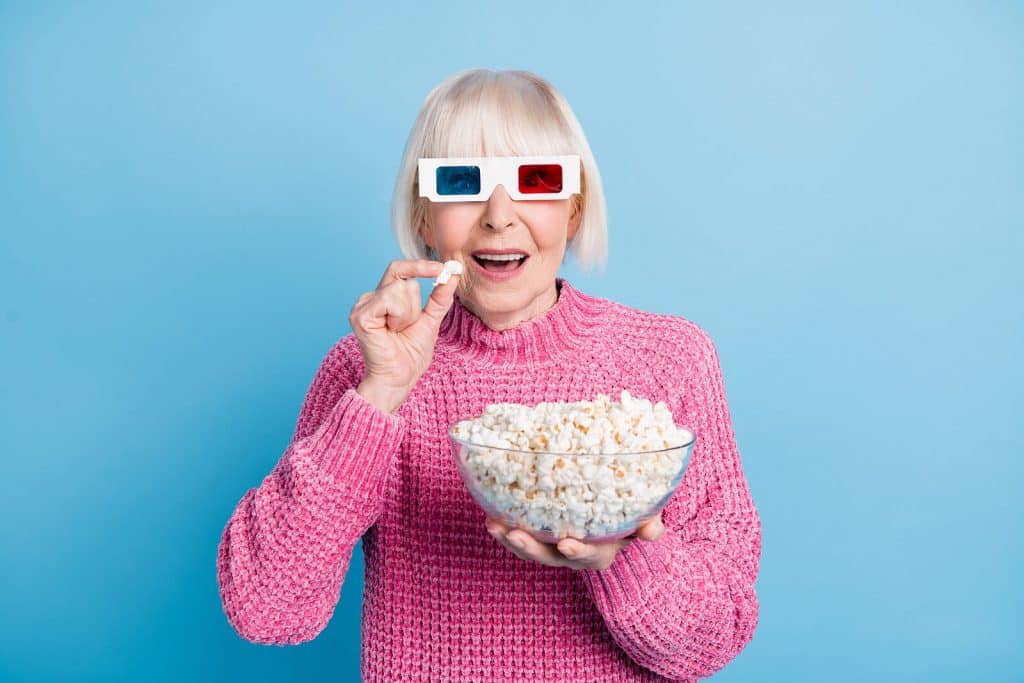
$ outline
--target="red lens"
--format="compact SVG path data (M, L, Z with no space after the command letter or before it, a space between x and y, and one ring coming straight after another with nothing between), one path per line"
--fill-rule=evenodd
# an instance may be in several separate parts
M519 166L518 173L518 182L519 192L526 194L557 193L561 191L563 186L563 177L561 164L524 164Z

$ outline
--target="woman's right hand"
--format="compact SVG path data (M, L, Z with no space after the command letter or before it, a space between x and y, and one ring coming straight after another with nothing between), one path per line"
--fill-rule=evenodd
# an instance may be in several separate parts
M452 275L448 282L434 287L425 306L421 309L421 290L416 277L436 277L443 271L443 263L424 259L391 261L376 290L361 295L350 312L349 321L360 346L365 368L364 377L357 391L380 409L390 413L398 408L431 363L440 325L453 302L459 275Z

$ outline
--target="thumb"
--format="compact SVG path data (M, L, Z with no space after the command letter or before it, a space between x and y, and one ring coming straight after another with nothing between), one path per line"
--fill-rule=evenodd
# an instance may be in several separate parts
M452 306L460 275L453 274L446 283L434 287L428 299L424 308L424 313L431 321L435 328L439 327L448 311Z

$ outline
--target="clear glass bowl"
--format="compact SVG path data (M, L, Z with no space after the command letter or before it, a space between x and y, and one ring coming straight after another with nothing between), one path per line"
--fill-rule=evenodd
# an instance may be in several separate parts
M453 424L447 431L457 468L471 495L491 518L501 519L508 526L523 529L542 542L557 543L561 538L572 537L588 542L602 542L626 537L661 511L682 480L696 437L692 430L681 428L689 434L686 443L657 451L605 454L559 453L517 450L472 443L456 435Z

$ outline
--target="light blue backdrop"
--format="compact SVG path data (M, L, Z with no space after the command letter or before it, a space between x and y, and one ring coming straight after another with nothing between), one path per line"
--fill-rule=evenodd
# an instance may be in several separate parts
M610 214L609 267L586 276L571 262L562 273L582 290L647 310L683 315L706 327L717 343L744 467L763 521L760 624L754 640L715 681L1009 681L1024 676L1022 554L1021 462L1024 215L1024 13L1019 3L692 4L554 3L546 7L468 2L430 3L133 3L0 3L0 432L4 472L0 482L0 679L7 681L357 681L363 561L358 547L334 619L318 640L292 649L252 645L227 625L216 590L215 551L223 525L245 490L260 483L286 447L307 386L327 348L349 331L347 311L398 253L389 229L389 202L402 146L425 94L446 75L473 66L531 69L555 82L576 109L603 173Z

